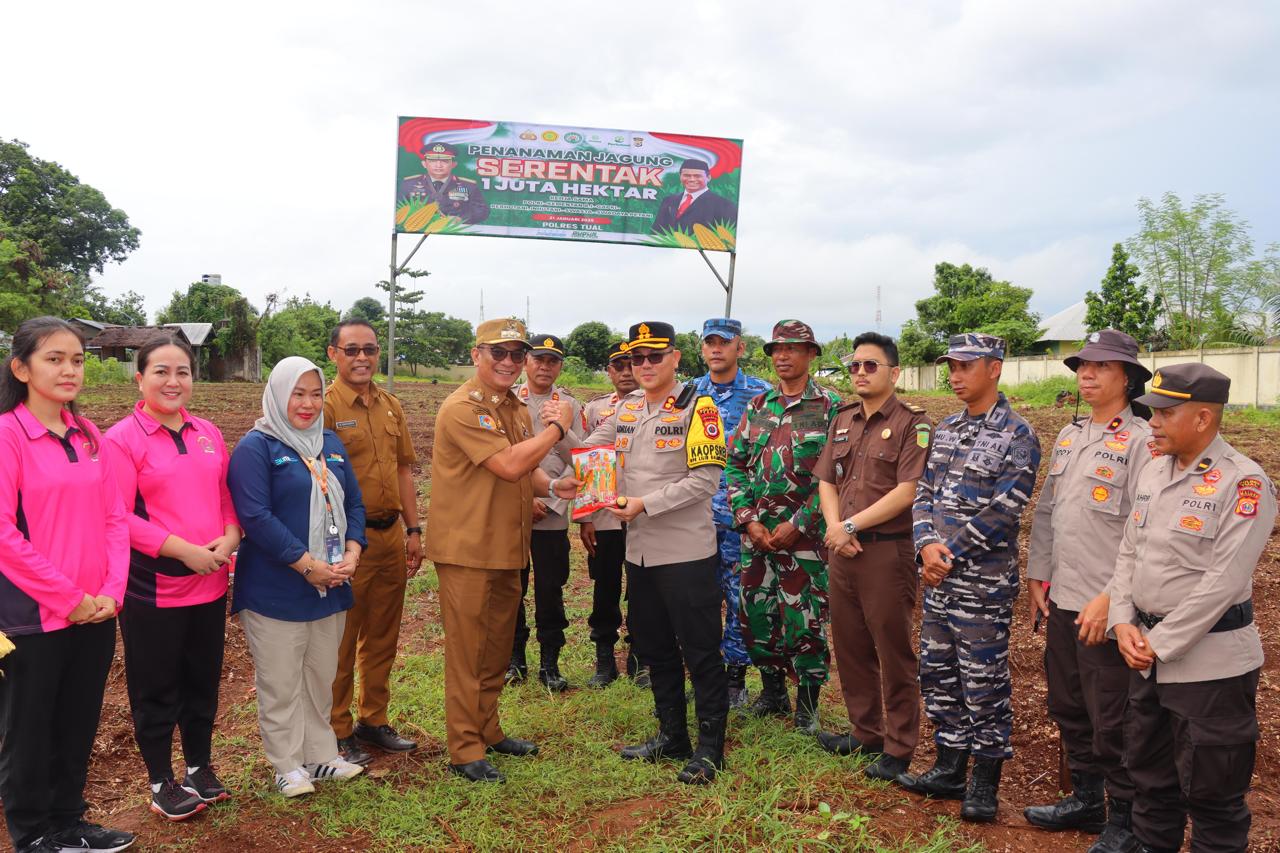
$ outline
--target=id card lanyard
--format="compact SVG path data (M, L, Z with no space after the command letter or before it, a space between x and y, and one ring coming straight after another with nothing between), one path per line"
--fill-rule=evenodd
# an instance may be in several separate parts
M318 472L311 459L303 459L309 471L319 484L325 504L326 514L326 521L324 543L327 562L332 565L341 562L343 557L343 544L336 521L327 485L328 470L324 463L320 462L321 470L324 474ZM319 590L323 598L327 594L325 590Z

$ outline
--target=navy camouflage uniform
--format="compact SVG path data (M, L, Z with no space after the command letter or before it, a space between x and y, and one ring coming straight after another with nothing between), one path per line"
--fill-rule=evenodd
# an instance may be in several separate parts
M954 555L951 570L938 586L925 589L921 633L920 685L926 713L935 728L935 742L985 758L1006 759L1011 756L1012 709L1008 654L1009 629L1019 584L1017 540L1020 518L1032 492L1041 455L1037 437L1028 422L1014 411L1002 392L994 406L978 418L964 411L944 419L935 431L932 449L913 504L913 535L917 554L930 543L944 543Z

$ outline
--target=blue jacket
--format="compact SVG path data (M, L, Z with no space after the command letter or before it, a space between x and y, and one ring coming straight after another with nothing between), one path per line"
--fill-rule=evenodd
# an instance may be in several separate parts
M724 426L726 443L731 446L748 404L756 396L770 390L773 386L768 381L746 374L740 367L732 383L721 387L713 382L709 372L691 381L698 394L710 396L716 402ZM713 515L716 526L721 529L733 529L735 523L729 504L726 478L722 472L720 487L712 499Z
M351 608L354 598L349 584L328 590L325 598L291 566L307 551L312 476L296 451L278 440L255 430L246 434L231 455L227 482L245 536L236 559L232 612L247 609L264 616L285 621L314 621ZM334 432L324 430L323 456L330 471L340 479L345 493L344 509L347 519L346 539L365 545L365 512L359 486L343 445Z

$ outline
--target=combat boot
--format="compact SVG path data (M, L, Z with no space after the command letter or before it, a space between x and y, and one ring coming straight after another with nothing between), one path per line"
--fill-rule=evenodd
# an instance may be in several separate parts
M1106 809L1103 777L1097 773L1071 772L1072 793L1052 804L1024 808L1024 818L1034 826L1051 831L1075 829L1086 832L1101 833L1106 820Z
M964 799L968 772L969 754L967 750L957 749L939 744L934 766L923 773L916 775L906 774L900 783L908 790L931 798L950 799Z
M962 804L960 813L962 820L973 822L990 822L995 819L998 808L998 791L1001 774L1003 759L997 759L975 756L972 773Z
M505 684L509 685L522 683L527 679L528 669L525 646L521 646L513 651L505 676Z
M538 673L538 681L547 689L552 692L564 692L569 689L569 684L559 670L558 665L558 660L560 649L556 648L541 648L540 666Z
M1145 849L1142 844L1131 831L1131 816L1132 802L1108 797L1108 819L1099 837L1089 849L1089 853L1138 853Z
M746 706L749 700L749 696L745 681L747 667L743 665L726 665L726 671L728 683L728 704L730 709L741 708Z
M747 709L750 714L757 717L774 716L784 717L790 714L791 708L787 692L786 677L782 672L761 669L761 675L763 687L761 692L754 702Z
M819 723L818 702L821 685L810 685L800 684L797 690L794 723L796 731L812 736L817 736L820 731Z
M616 681L619 675L614 656L613 645L597 644L596 671L588 682L588 687L601 689Z
M655 710L659 723L659 731L654 737L641 744L623 747L619 753L624 760L642 760L653 762L663 759L681 759L690 757L693 753L686 725L686 709L682 704L669 707L661 707Z
M685 784L704 785L714 781L717 771L722 770L724 765L724 748L726 729L726 717L699 719L698 746L687 764L677 775L677 780Z

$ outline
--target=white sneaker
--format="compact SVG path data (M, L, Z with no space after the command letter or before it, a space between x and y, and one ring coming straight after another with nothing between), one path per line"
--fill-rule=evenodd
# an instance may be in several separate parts
M323 763L308 763L303 765L304 769L314 781L320 781L334 779L345 780L353 778L364 771L366 767L347 761L340 756L336 756L332 759Z
M303 768L299 768L283 774L275 773L275 784L278 790L287 798L291 798L313 793L314 789L309 773Z

